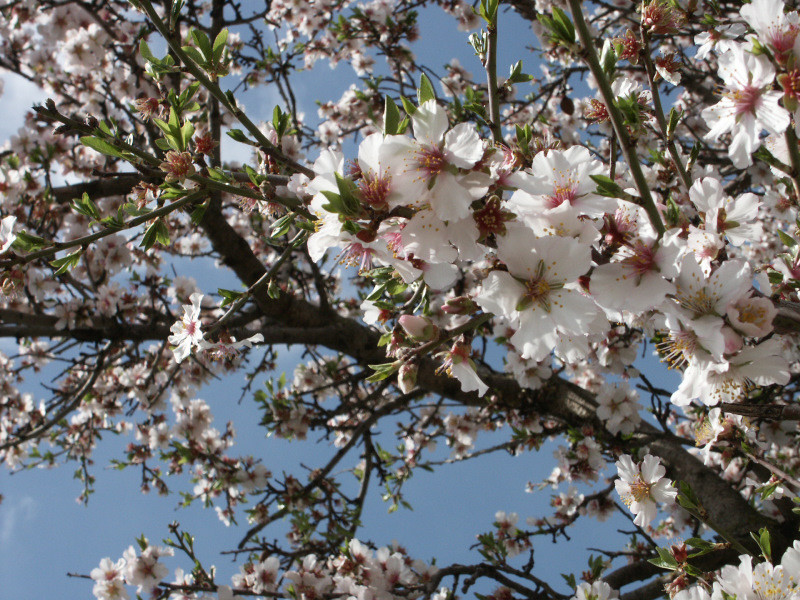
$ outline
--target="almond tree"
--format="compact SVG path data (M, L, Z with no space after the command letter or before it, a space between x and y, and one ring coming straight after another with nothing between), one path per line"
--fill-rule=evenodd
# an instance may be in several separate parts
M215 517L242 527L238 576L224 581L195 556L192 535L173 524L163 547L144 540L87 570L96 598L145 597L448 598L489 582L493 598L649 599L660 596L788 598L799 594L797 403L800 260L800 149L797 138L800 45L798 12L778 0L730 1L558 2L321 0L301 1L7 1L0 6L0 67L41 87L50 96L0 150L0 335L19 345L15 353L1 354L0 457L10 469L75 461L84 480L83 500L93 492L92 456L105 431L130 435L128 451L116 464L142 472L142 487L215 507ZM553 513L527 519L499 511L491 530L480 535L474 564L434 564L360 534L363 504L380 493L392 508L410 504L403 485L419 469L444 468L433 446L442 441L457 461L485 454L534 452L550 439L560 444L551 477ZM334 449L307 473L273 474L268 457L239 455L233 427L213 427L214 400L199 400L203 386L219 374L236 380L259 409L268 434L287 439L323 438ZM624 514L634 532L627 548L608 548L569 589L536 570L531 547L536 535L563 541L573 526L613 513ZM412 49L423 14L445 10L475 52L476 78L455 56L416 57ZM320 98L319 120L304 114L295 87L299 70L348 62L359 78L337 101ZM663 390L633 365L644 346L682 375L678 389ZM497 65L504 23L527 20L535 31L515 49L524 64ZM255 123L238 97L252 87L280 95L270 123ZM272 374L283 345L306 348L291 381ZM223 155L221 142L230 138L250 155L243 165ZM394 432L399 449L389 450L376 441L378 427ZM481 429L506 437L488 448L476 441ZM61 364L52 382L36 387L41 371ZM186 569L172 579L164 560L176 560ZM186 491L177 475L190 471L195 487Z

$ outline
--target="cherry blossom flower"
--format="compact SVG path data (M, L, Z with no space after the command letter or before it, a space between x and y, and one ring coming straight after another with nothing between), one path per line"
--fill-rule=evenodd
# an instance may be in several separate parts
M614 200L595 194L596 186L590 175L603 173L602 163L592 159L587 148L580 146L573 146L564 151L556 150L539 153L534 157L530 173L521 173L513 181L520 187L509 200L509 208L524 217L530 214L534 216L544 211L555 209L563 204L569 205L579 214L598 217L609 211L613 211L617 204Z
M590 583L581 582L576 589L576 593L571 600L608 600L617 597L617 593L611 588L609 584L601 580Z
M705 215L705 230L726 237L731 244L738 246L747 241L753 242L759 239L763 233L761 224L755 221L758 214L761 203L755 194L747 193L734 200L725 193L718 179L707 177L695 182L690 189L690 199L698 210Z
M183 305L184 314L181 320L174 323L170 329L172 335L167 339L173 347L173 354L176 362L180 363L191 354L193 348L199 348L203 341L203 333L201 329L200 312L203 294L196 292L190 296L190 305Z
M616 384L612 386L604 386L596 397L598 403L597 416L604 421L609 432L615 435L619 433L627 435L632 433L641 420L639 409L638 393L630 389L627 384Z
M752 164L751 154L761 146L760 134L764 128L774 134L781 134L789 125L789 113L779 105L781 92L769 91L775 77L775 69L765 57L752 55L740 46L734 46L719 59L719 73L728 89L720 102L703 110L702 115L710 129L704 138L716 142L724 133L732 133L732 139L727 151L736 168L744 168Z
M781 0L754 0L740 9L740 15L755 31L761 43L771 49L779 63L785 63L794 51L796 39L800 30L800 23L796 12L785 13L785 3Z
M486 310L508 318L516 330L509 341L522 352L522 357L540 361L548 355L557 329L577 334L585 334L590 332L599 311L595 304L577 289L577 279L590 268L589 248L572 239L552 236L537 239L527 227L510 227L507 235L498 239L498 256L507 265L508 271L493 270L487 277L475 299Z
M622 455L616 463L619 479L615 480L615 489L623 501L635 515L634 524L644 528L655 518L658 504L673 504L678 493L672 486L672 482L664 477L666 471L657 457L647 454L641 463L634 463L630 455Z
M677 390L671 395L671 401L678 406L685 406L698 397L705 405L714 406L721 402L740 402L754 385L764 386L774 384L785 385L790 379L789 364L778 341L771 338L756 346L745 346L734 355L725 357L725 362L692 361L684 372L682 380Z
M123 570L125 566L125 560L121 558L114 564L109 557L101 560L99 567L90 571L90 577L96 582L93 588L93 594L100 600L127 600L130 596L124 586L123 574Z
M470 203L484 194L488 188L488 183L467 178L461 170L471 169L483 156L484 151L483 144L472 124L460 123L448 131L449 126L446 111L432 99L421 105L412 116L415 140L402 136L388 136L385 141L381 156L387 163L393 174L393 181L408 200L408 205L417 206L427 203L439 219L444 221L464 219L470 216Z
M678 259L682 252L676 236L672 235L665 238L659 243L638 239L621 247L614 261L596 267L591 277L590 290L597 303L606 308L613 310L625 310L633 312L642 312L656 307L662 303L668 295L674 291L674 285L668 280L678 274Z
M138 556L135 548L131 545L123 554L125 565L124 572L125 582L130 585L136 585L138 593L149 594L157 584L161 582L168 574L168 570L166 566L158 561L160 557L171 556L175 553L172 548L152 546L147 546Z

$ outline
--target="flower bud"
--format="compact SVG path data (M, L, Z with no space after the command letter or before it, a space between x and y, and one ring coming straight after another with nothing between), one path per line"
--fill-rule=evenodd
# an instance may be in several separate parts
M398 374L398 385L401 391L405 394L410 393L416 385L418 370L418 366L414 363L405 363L400 368Z
M420 342L426 342L432 340L438 336L439 330L428 318L414 315L402 315L398 320L398 322L408 336L414 340Z
M442 308L442 311L448 314L463 315L470 315L477 311L478 306L472 299L467 296L458 296L460 297L453 298L446 301Z

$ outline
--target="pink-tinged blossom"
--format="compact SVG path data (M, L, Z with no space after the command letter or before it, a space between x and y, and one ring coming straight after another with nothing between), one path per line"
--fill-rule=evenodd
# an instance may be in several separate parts
M90 571L90 576L95 582L93 589L93 594L100 600L127 600L129 595L124 585L123 574L123 570L125 566L125 560L121 558L114 564L109 557L101 560L99 567Z
M446 372L450 376L459 380L463 392L477 391L479 396L483 396L489 388L480 378L475 371L475 366L472 360L470 359L471 349L470 345L461 341L456 341L449 351L441 353L439 357L443 360L441 367L437 370Z
M694 41L698 46L697 51L695 56L697 60L705 60L713 52L722 55L738 43L732 41L738 38L745 33L746 29L742 24L733 24L733 25L717 27L708 31L704 31L695 36Z
M647 454L641 463L635 463L629 455L622 455L616 463L619 479L615 480L615 489L623 501L635 515L634 524L645 528L656 516L658 504L673 504L678 493L672 486L672 482L664 477L666 472L658 457Z
M401 231L401 238L404 252L426 261L436 263L454 263L459 257L463 260L477 260L483 256L483 252L477 242L479 235L478 227L472 218L445 221L441 219L432 210L424 209L416 213Z
M741 261L731 260L726 262L706 278L694 256L690 254L683 258L679 275L674 281L676 288L672 309L680 315L686 315L692 320L706 315L721 316L725 314L728 304L737 301L748 293L752 286L751 271L749 265Z
M124 575L126 584L137 586L138 594L148 594L168 575L168 569L164 564L159 562L159 558L166 556L171 556L175 553L172 548L152 546L147 546L138 556L135 548L131 546L122 554L125 561Z
M469 175L464 171L472 168L483 157L484 147L473 124L460 123L448 131L449 126L446 111L432 99L421 105L412 117L415 140L402 136L387 136L381 149L381 162L387 164L393 175L393 182L406 200L404 204L411 206L429 205L439 219L444 221L464 219L470 216L470 203L487 192L489 180Z
M719 180L708 177L695 182L690 189L689 195L692 202L699 212L705 216L705 231L724 236L733 245L738 246L746 242L755 242L763 236L763 229L761 224L756 221L761 203L756 195L749 193L744 194L735 199L726 194Z
M238 341L235 338L228 335L221 335L217 341L213 342L201 341L199 347L206 352L209 357L214 360L224 360L236 357L242 348L250 348L255 343L260 343L264 341L263 334L257 333L245 339Z
M0 222L0 255L6 252L11 246L17 237L13 232L13 227L16 221L16 217L12 215L3 218Z
M526 227L514 227L497 240L499 258L506 264L508 271L494 270L487 276L475 299L485 310L508 318L516 331L509 341L522 352L522 357L539 361L545 358L553 346L539 343L542 339L551 338L560 330L580 335L589 334L599 310L592 300L578 290L578 278L587 272L591 264L589 247L581 244L573 239L553 236L538 238Z
M173 353L175 360L179 363L189 356L194 348L200 347L203 340L203 333L201 329L200 310L203 294L195 292L190 297L191 304L183 306L184 314L181 320L174 323L170 329L172 334L168 339L169 343L173 346Z
M678 259L682 251L675 236L665 237L658 245L653 241L638 239L620 247L612 262L598 266L592 273L590 284L590 290L597 303L610 310L624 310L639 313L655 308L663 302L668 295L674 291L674 285L668 280L678 274Z
M789 125L789 113L778 104L782 96L781 92L769 91L776 75L774 68L766 57L753 55L739 46L735 46L719 59L719 73L727 89L719 103L703 110L701 114L710 129L705 138L710 141L717 141L723 134L732 133L727 153L737 168L746 168L752 164L751 154L761 146L760 133L765 129L774 134L781 134Z
M760 43L773 51L778 62L784 64L793 53L800 28L797 12L784 13L785 5L783 0L754 0L740 8L740 14L750 27L755 31Z
M640 422L638 393L630 388L627 384L605 385L596 396L598 404L597 417L604 421L609 432L615 435L619 433L626 435L631 434Z
M731 565L724 566L717 580L717 584L726 595L742 600L790 600L797 597L798 588L796 579L798 571L794 570L797 566L796 548L791 548L785 553L780 565L774 565L769 562L763 562L753 565L751 556L747 555L740 556L740 563L738 567Z
M581 146L574 146L564 151L554 150L538 153L534 158L529 173L521 173L513 180L519 187L509 201L509 208L524 218L537 215L544 211L552 210L564 204L570 205L577 214L599 217L616 208L615 200L595 194L596 185L590 176L594 174L601 174L604 168L601 162L592 159L588 150Z

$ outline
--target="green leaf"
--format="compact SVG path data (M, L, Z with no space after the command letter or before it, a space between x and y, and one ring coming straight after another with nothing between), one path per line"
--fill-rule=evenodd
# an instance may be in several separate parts
M57 269L54 274L57 275L67 272L76 266L84 251L83 249L80 249L75 252L64 257L51 261L49 264Z
M598 186L597 193L603 196L625 199L625 200L634 201L634 197L622 189L620 185L610 178L602 175L589 175Z
M216 37L213 44L212 53L212 59L214 63L219 63L222 58L228 36L228 29L226 28L220 31Z
M387 95L385 98L385 107L383 119L383 127L385 135L395 135L399 133L398 129L399 129L400 118L399 109L391 97Z
M244 292L241 292L220 288L219 287L218 292L223 299L219 307L224 307L234 302L244 295Z
M342 210L339 212L348 216L355 216L361 214L361 202L357 194L357 187L355 183L337 173L334 173L339 191Z
M679 492L677 500L680 505L690 511L697 512L700 506L700 500L687 482L683 481L678 481L677 485Z
M187 120L180 129L182 144L182 151L186 149L188 143L191 139L195 129L193 124Z
M783 244L788 247L792 248L797 245L797 241L786 233L778 229L777 232L778 236Z
M375 382L383 380L392 375L401 365L400 361L389 363L367 365L376 372L366 379L369 382Z
M660 556L657 558L649 559L648 562L665 569L672 570L676 570L679 566L677 561L667 549L660 547L655 548Z
M84 136L79 139L83 145L92 149L102 154L118 158L125 158L123 152L110 143L98 137L90 136Z
M190 219L193 224L199 225L203 218L207 209L209 204L208 202L204 202L204 203L197 205L192 211L190 215Z
M149 250L154 244L158 243L163 246L168 246L171 242L168 227L162 218L159 218L150 225L144 235L140 246L144 247L145 250Z
M190 34L195 44L201 51L205 60L210 60L212 57L212 45L208 36L202 31L192 28Z
M158 59L153 55L148 45L144 40L140 40L139 47L139 51L141 56L148 62L152 62L157 63Z
M511 66L509 76L507 80L506 79L506 84L511 84L530 81L533 79L533 76L526 74L522 72L522 68L523 64L521 60Z
M575 31L574 26L569 18L564 11L556 6L553 6L553 19L562 29L564 33L564 41L568 43L575 43Z
M762 551L762 554L766 561L772 562L771 547L771 543L769 530L765 527L764 527L759 530L758 536L752 532L751 533L752 538L756 541Z
M403 108L407 115L412 116L416 112L417 108L410 100L403 96L400 97Z
M428 77L424 74L422 74L420 80L420 85L418 91L418 101L420 105L429 100L435 100L436 98L435 92L433 87Z
M251 140L239 129L231 129L225 133L235 141L249 145L258 146L258 143Z
M199 50L191 46L183 46L182 49L184 52L192 61L201 66L206 64L206 60Z
M52 243L44 238L23 231L17 233L16 238L13 243L13 247L24 252L28 252L40 249L51 244Z
M683 111L677 111L673 106L670 111L669 118L667 126L667 138L668 140L672 139L676 127L679 122L683 116Z
M81 198L73 200L71 206L74 211L91 219L96 221L100 219L100 213L98 208L93 201L89 197L85 191Z

